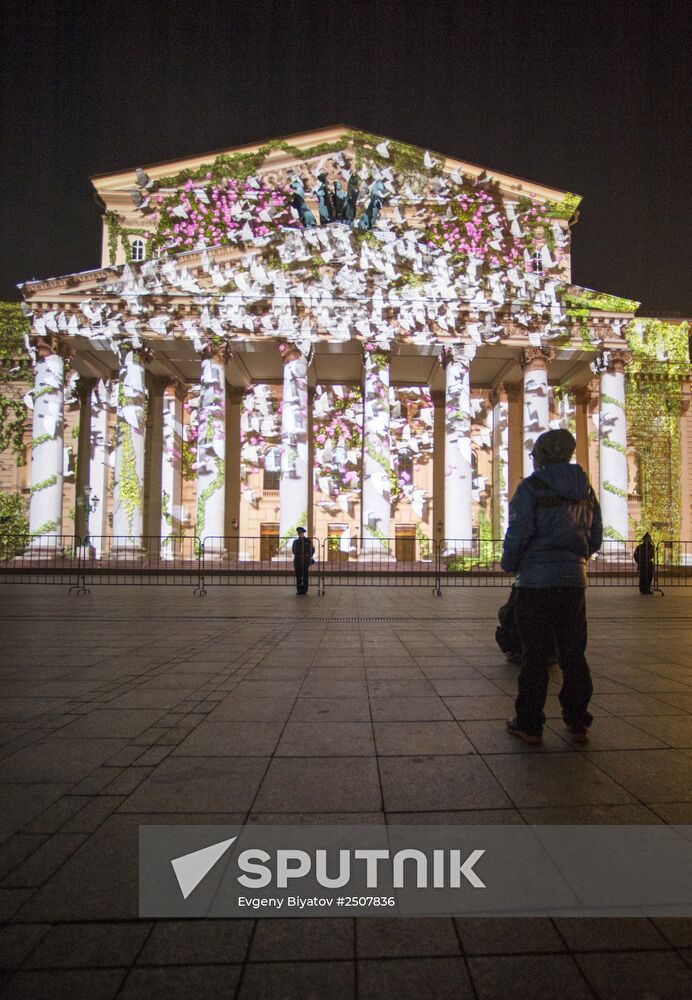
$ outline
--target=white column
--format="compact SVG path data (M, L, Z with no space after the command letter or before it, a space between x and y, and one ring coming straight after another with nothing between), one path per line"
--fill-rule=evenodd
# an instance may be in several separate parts
M475 352L475 344L454 344L444 350L442 358L445 369L445 468L444 507L445 537L450 540L448 548L461 549L470 548L473 535L472 526L472 491L473 483L471 429L472 418L469 368Z
M35 344L38 353L33 392L33 414L31 460L30 530L34 547L43 550L49 547L57 547L62 530L63 456L64 420L64 362L57 340L40 338Z
M79 419L77 439L77 455L75 485L74 528L76 539L83 540L88 533L88 498L91 492L89 480L90 465L91 405L91 395L96 380L79 377L75 387L75 393L79 401Z
M523 372L523 467L524 478L533 473L533 461L530 454L537 438L550 429L549 394L547 365L554 355L553 350L534 347L529 347L523 351L521 361Z
M495 538L502 539L507 529L508 521L509 491L509 400L505 386L501 384L495 388L491 397L493 421L492 437L493 453L492 469L493 485L493 533Z
M629 535L627 490L628 486L628 472L626 452L627 438L627 429L625 407L625 385L624 366L631 356L627 351L614 350L604 352L600 359L599 414L599 455L600 501L603 519L605 537L617 541L626 541Z
M223 541L225 530L225 354L211 349L202 357L200 386L197 455L197 479L196 534L203 543L207 538L217 540L207 543L207 552L219 554L224 550Z
M308 357L296 346L282 343L280 347L283 363L283 389L281 409L281 464L280 487L280 543L282 548L291 547L298 526L308 527Z
M592 394L590 385L574 391L575 413L576 462L588 473L589 469L588 411L588 407Z
M115 551L121 546L129 551L141 544L143 525L143 499L146 394L143 353L124 344L122 350L117 397L115 459L114 472L113 531Z
M570 391L565 391L560 397L557 403L556 423L559 428L568 430L576 438L576 397L574 393Z
M170 539L181 535L182 453L182 439L184 387L175 384L166 386L163 397L163 441L161 457L161 489L162 493L160 535L162 540L161 547L161 558L166 559L174 559L174 548Z
M100 381L91 390L91 406L89 468L89 476L88 480L91 491L90 498L98 497L97 509L87 512L87 532L96 556L100 557L103 547L103 539L107 532L107 508L109 476L109 427L111 384Z
M391 501L390 412L389 403L389 352L366 345L363 352L364 364L363 449L362 488L362 534L364 555L393 555L391 547L386 540L390 537Z

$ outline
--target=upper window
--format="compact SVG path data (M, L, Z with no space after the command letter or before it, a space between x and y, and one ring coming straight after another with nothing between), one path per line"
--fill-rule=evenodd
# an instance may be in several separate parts
M399 479L408 484L413 482L414 472L414 468L413 457L411 453L407 451L401 451L397 457L397 472Z
M543 265L542 258L540 252L537 251L532 254L531 260L531 270L535 273L543 273Z
M137 238L131 242L131 261L142 261L145 257L145 245L144 240Z
M281 451L279 447L271 447L266 452L264 457L263 486L263 490L278 490L280 487Z

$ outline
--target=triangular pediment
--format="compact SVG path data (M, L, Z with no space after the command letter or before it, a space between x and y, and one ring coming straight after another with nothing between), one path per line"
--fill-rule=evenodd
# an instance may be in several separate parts
M390 139L343 127L339 127L214 154L97 178L94 182L105 207L107 263L117 263L134 255L135 259L230 243L241 244L286 228L312 228L340 222L357 229L378 230L398 236L413 228L426 243L444 249L462 263L476 257L490 270L517 266L547 271L564 280L569 280L569 224L580 199L574 195L518 179Z
M226 165L245 160L251 172L263 173L281 169L296 171L318 167L321 159L333 152L342 152L356 159L364 151L372 151L382 166L403 166L408 173L423 174L435 166L447 173L457 171L471 177L490 174L500 183L504 191L515 196L532 195L544 201L562 202L569 193L560 189L426 149L385 136L378 135L345 125L336 125L322 129L262 140L240 146L145 165L141 168L164 187L174 187L191 178L203 180L206 174ZM131 189L137 183L136 166L124 170L96 175L92 179L92 185L107 204L110 195ZM576 199L575 208L580 197L572 195Z

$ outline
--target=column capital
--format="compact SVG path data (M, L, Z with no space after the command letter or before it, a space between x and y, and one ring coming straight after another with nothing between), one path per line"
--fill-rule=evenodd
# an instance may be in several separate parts
M576 403L586 406L590 403L593 395L593 390L590 383L585 387L571 389L570 391L574 398Z
M519 399L521 392L521 385L515 383L499 382L490 389L490 405L495 407L499 403L507 403L511 400Z
M510 383L500 382L491 389L490 398L491 406L501 402L514 402L520 399L522 391L522 387L521 383Z
M155 376L149 371L145 371L145 385L150 394L158 396L163 395L165 391L171 383L170 377L164 376Z
M31 339L31 344L35 347L38 359L42 360L52 355L56 355L64 359L70 356L70 350L66 342L62 340L56 335L40 335Z
M179 379L162 376L164 395L175 396L180 402L184 402L188 392L188 387L186 383Z
M536 369L547 371L548 366L555 356L555 352L553 348L545 347L530 346L523 349L519 361L521 366L525 373Z
M136 360L140 365L145 366L151 362L154 356L154 352L145 344L141 343L137 346L127 339L121 339L117 345L119 360L119 365L123 365L128 354L133 354Z
M506 403L508 400L507 392L504 383L498 383L497 385L491 388L489 399L492 408L500 403Z
M89 400L92 392L99 381L95 378L90 378L80 375L75 386L75 391L80 403L84 403Z
M460 363L469 366L476 353L476 346L472 343L458 343L445 344L442 346L439 358L441 366L446 369L449 364L454 363Z
M382 347L378 345L368 342L362 344L362 356L364 362L368 361L377 360L382 364L389 364L391 360L391 349L388 347Z
M308 365L311 363L314 351L311 343L306 351L300 344L283 340L277 344L282 361L284 365L292 361L303 359Z
M232 351L230 345L224 341L220 343L208 342L203 348L201 352L201 359L208 360L224 365L232 358Z
M227 388L228 398L230 403L235 404L241 403L245 394L245 390L243 387L233 386L229 384Z
M594 369L599 375L617 373L624 373L625 366L631 362L633 356L631 351L623 349L606 349L599 354L594 362Z

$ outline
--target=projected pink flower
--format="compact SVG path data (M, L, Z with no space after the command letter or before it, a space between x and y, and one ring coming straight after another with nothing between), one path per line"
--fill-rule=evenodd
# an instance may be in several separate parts
M201 184L188 180L181 189L161 203L158 230L152 241L152 246L167 249L189 249L200 246L211 246L227 244L249 236L256 238L268 236L282 227L301 228L290 209L292 193L288 188L272 187L262 178L249 177L244 180L229 178L222 182Z

